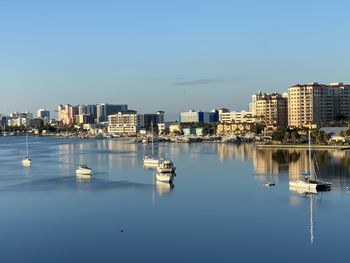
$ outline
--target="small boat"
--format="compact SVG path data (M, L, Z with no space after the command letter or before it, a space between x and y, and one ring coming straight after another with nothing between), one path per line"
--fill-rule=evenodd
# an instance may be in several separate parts
M23 166L27 166L27 167L31 166L31 159L27 156L22 159L22 164Z
M156 176L157 181L165 183L171 183L173 181L174 177L174 173L172 172L164 173L166 172L158 172L157 171Z
M160 160L155 158L153 158L150 156L146 156L144 157L144 161L143 161L145 166L158 166L160 162Z
M31 162L32 162L29 156L29 149L28 138L28 134L26 134L26 155L22 160L22 165L26 167L27 167L31 166Z
M86 165L79 165L77 170L76 171L76 175L91 176L93 172L91 168L90 168Z
M175 174L176 167L175 167L173 162L169 160L164 160L160 162L157 168L157 173L170 173Z
M318 171L315 166L315 161L313 166L312 164L311 151L311 129L309 129L309 171L299 174L299 179L295 181L290 181L289 184L290 187L296 189L294 188L299 188L304 189L304 190L313 192L316 191L325 191L330 190L332 183L330 182L322 181L317 178L317 171Z
M275 186L275 183L273 182L266 182L265 185L267 187L271 187Z

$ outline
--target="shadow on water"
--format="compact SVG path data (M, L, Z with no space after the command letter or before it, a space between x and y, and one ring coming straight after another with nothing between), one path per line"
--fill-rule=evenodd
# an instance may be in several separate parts
M153 185L129 182L130 181L112 181L103 179L93 178L95 177L89 178L70 177L57 177L48 179L38 180L17 184L9 185L0 188L0 192L13 191L26 191L30 192L37 191L44 191L67 190L73 191L76 190L88 190L99 191L103 190L126 189L145 190L152 189Z

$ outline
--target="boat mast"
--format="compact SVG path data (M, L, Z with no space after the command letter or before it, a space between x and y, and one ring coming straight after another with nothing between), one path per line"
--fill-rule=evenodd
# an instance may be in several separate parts
M28 135L26 132L26 157L30 156L29 155L29 151L28 140Z
M154 137L153 132L153 121L151 121L151 133L152 137L151 138L152 142L151 140L152 146L151 144L152 148L152 158L154 155L154 140L153 135Z
M313 179L314 179L313 176L311 156L311 124L309 127L309 139L308 137L309 141L309 168L310 178Z

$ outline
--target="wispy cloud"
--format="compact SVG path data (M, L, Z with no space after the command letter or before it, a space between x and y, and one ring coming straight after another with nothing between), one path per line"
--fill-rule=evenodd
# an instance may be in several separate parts
M174 82L173 85L183 86L200 85L204 85L218 83L227 82L236 80L236 78L231 79L217 78L208 78L204 79L200 79L185 81Z

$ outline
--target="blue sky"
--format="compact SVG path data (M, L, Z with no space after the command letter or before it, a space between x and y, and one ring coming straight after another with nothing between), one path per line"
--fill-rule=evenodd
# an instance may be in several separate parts
M151 112L161 109L173 114L190 108L205 109L225 107L235 110L247 108L252 93L259 91L285 91L291 84L315 81L327 83L337 81L350 82L348 61L350 61L349 42L350 38L348 12L350 5L345 1L252 1L195 0L159 1L103 1L34 1L0 0L0 87L1 93L0 112L9 112L15 110L34 110L43 107L53 110L60 103L82 104L103 102L116 103L126 103L132 108L142 112Z

